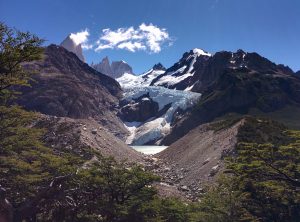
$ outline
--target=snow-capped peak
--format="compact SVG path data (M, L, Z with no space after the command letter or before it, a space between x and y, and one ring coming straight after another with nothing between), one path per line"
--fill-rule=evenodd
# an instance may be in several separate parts
M197 56L203 55L211 57L212 55L210 53L206 52L203 50L198 48L194 48L193 51L193 53L199 55Z

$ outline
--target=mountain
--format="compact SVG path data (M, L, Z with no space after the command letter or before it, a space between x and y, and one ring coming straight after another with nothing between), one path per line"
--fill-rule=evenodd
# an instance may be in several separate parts
M192 78L195 73L197 67L194 67L196 62L202 61L200 62L205 63L211 56L211 54L206 52L205 51L201 49L196 48L188 52L184 53L181 59L171 67L167 69L164 73L156 77L151 83L151 85L156 86L163 86L167 88L181 90L190 90L194 83Z
M216 118L220 118L234 112L237 115L241 115L254 113L257 115L268 116L285 123L293 122L293 125L300 125L297 115L300 105L300 79L293 75L288 68L274 65L266 60L261 60L267 62L260 64L258 61L256 68L253 63L246 67L242 67L238 68L234 67L223 69L223 71L217 71L216 67L211 67L217 72L211 72L211 75L215 75L215 79L209 78L199 78L199 84L193 87L192 91L202 91L202 97L192 111L180 114L175 118L171 133L162 141L162 144L171 144L194 128L203 123L212 121ZM290 110L289 113L284 112L283 109ZM256 54L252 54L257 58Z
M224 51L218 52L213 55L198 49L195 49L183 54L183 57L163 74L154 79L151 85L162 86L173 89L186 90L202 93L207 89L228 69L245 69L264 74L281 75L290 75L294 73L290 68L282 65L277 65L274 63L256 53L247 53L242 50L238 50L237 52L230 52Z
M298 76L300 76L300 71L297 71L295 74Z
M136 75L128 73L124 73L122 76L116 79L120 84L123 88L137 87L148 86L150 85L153 80L154 79L158 76L164 73L165 73L166 68L160 63L156 64L151 68L151 69L144 73L140 75Z
M69 51L72 52L77 55L77 56L81 61L85 62L85 59L83 55L82 50L81 44L76 44L74 40L70 37L72 36L70 35L66 37L60 45Z
M123 75L124 73L133 74L132 68L124 61L114 61L110 64L108 57L105 57L100 63L96 64L93 64L92 62L91 67L92 67L96 70L113 78L117 78Z
M49 115L61 117L68 117L76 119L84 119L93 118L96 120L117 136L121 137L127 132L120 120L116 116L117 108L119 100L122 96L122 91L120 86L117 81L105 75L98 72L83 62L74 54L60 46L54 45L46 46L43 60L25 64L24 68L28 70L32 70L38 74L33 76L34 80L31 84L31 87L25 87L21 89L22 95L17 102L29 110L37 111Z

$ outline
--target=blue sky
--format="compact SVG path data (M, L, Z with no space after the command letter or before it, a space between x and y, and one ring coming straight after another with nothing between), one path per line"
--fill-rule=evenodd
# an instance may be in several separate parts
M277 63L282 63L289 66L294 70L300 70L300 0L294 0L104 0L92 0L88 1L70 0L0 0L0 21L24 31L29 31L47 40L47 44L53 43L58 44L70 33L77 33L87 30L90 36L85 36L85 45L93 48L83 51L88 63L100 61L104 56L108 56L112 60L125 60L132 66L135 73L141 73L152 67L155 63L160 62L167 67L178 61L184 52L197 47L212 53L223 50L235 51L240 48L250 52L255 51ZM96 47L102 49L95 52Z

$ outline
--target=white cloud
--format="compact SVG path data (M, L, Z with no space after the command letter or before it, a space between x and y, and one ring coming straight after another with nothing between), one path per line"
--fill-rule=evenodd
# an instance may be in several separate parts
M137 50L146 50L146 46L142 45L142 43L140 42L134 42L128 41L130 42L126 42L120 43L117 47L120 49L124 49L128 50L132 52L135 52Z
M147 51L151 53L157 53L161 51L161 46L168 41L170 46L171 39L166 29L164 28L160 28L150 23L149 25L142 23L136 30L134 27L124 28L120 28L116 30L112 30L108 28L102 30L102 34L99 39L96 43L97 47L96 47L95 51L100 51L106 49L124 49L129 51L134 52L138 50L142 50Z
M70 37L77 45L87 43L88 39L89 34L90 36L88 29L86 29L83 31L75 33L71 33L70 36Z

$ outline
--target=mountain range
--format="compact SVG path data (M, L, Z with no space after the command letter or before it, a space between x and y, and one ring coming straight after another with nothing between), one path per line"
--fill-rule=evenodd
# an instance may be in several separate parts
M123 61L110 63L107 57L100 63L92 67L85 63L74 47L67 50L68 37L63 46L51 45L45 48L43 60L23 64L24 69L36 72L30 87L19 88L22 93L16 102L27 109L42 113L41 120L35 123L50 131L44 139L49 146L67 146L75 150L77 146L87 146L96 149L106 156L114 156L117 160L126 159L143 164L162 176L167 185L160 189L178 189L183 192L200 189L198 185L199 181L213 181L217 172L222 169L224 152L231 152L237 142L237 136L242 126L249 121L249 116L266 117L279 121L295 129L300 129L300 77L288 67L274 63L256 53L248 53L241 50L234 52L223 51L212 54L196 48L185 53L175 64L168 68L159 63L141 75L134 75L130 66ZM165 150L152 159L139 153L127 145L139 145L152 144L161 145L171 145ZM236 118L240 119L224 126L221 121L230 121Z

